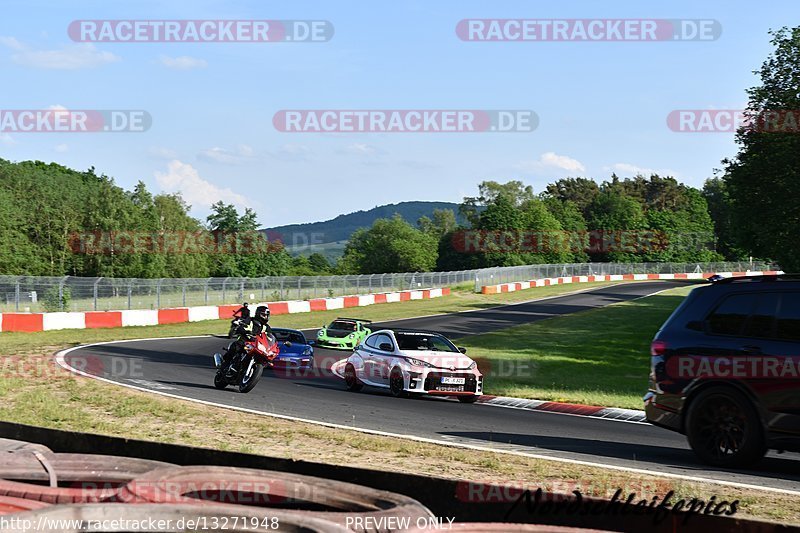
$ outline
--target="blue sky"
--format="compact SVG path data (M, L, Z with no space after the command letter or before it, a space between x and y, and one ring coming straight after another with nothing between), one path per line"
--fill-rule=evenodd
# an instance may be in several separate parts
M475 193L478 181L520 179L540 191L549 182L565 176L586 176L601 181L615 171L622 177L654 170L698 187L736 150L731 133L677 133L666 127L666 116L674 109L741 109L746 102L745 89L758 82L752 73L770 53L767 30L797 23L800 6L795 0L763 2L756 7L743 1L604 2L478 1L403 2L309 1L190 1L154 2L73 1L64 2L4 1L4 15L0 21L0 109L144 109L152 115L153 127L141 133L0 133L0 157L16 161L31 159L54 161L80 170L93 166L128 189L141 179L155 192L181 192L199 218L206 217L210 203L219 200L254 207L263 226L323 220L341 213L407 200L455 201ZM272 116L281 109L533 109L540 118L539 128L530 133L362 133L356 134L280 133L272 126ZM66 33L69 22L78 19L308 19L331 21L336 33L325 43L73 43ZM713 41L665 42L461 42L454 26L464 18L619 18L716 19L722 26L722 37Z

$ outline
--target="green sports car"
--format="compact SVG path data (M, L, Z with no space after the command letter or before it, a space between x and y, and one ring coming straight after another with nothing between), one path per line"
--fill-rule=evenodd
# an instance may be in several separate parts
M321 347L352 350L367 336L372 332L368 326L372 321L352 318L337 318L327 326L323 326L319 331L317 335L317 346Z

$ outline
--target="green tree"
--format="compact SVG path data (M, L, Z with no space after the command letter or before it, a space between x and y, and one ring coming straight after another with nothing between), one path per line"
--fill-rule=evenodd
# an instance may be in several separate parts
M339 269L344 272L365 274L376 273L431 271L436 264L438 240L433 236L418 230L396 215L390 219L379 219L368 229L360 229L355 232L346 246L344 254L339 263Z
M543 194L543 198L552 198L562 202L572 202L581 212L585 219L588 215L588 209L597 196L600 192L600 188L597 182L591 179L585 178L563 178L547 186Z
M734 216L732 203L726 182L724 178L713 178L706 180L703 189L703 194L708 206L709 213L713 221L714 229L717 239L717 251L723 255L727 260L747 260L747 253L738 245L736 228L733 221Z
M329 274L332 270L332 266L324 255L318 252L315 252L309 255L308 260L309 265L315 273L320 274Z
M737 134L738 153L733 159L724 161L726 173L723 178L731 201L733 225L737 231L737 242L753 256L777 260L785 271L800 271L800 247L796 246L800 230L800 134L795 123L794 129L789 131L765 131L760 127L743 127ZM761 84L748 90L747 114L752 117L753 125L762 126L768 113L783 111L785 119L791 116L797 119L796 111L800 106L800 26L771 32L774 50L756 73L760 78Z
M591 232L600 232L595 234L596 240L590 245L590 255L594 261L628 262L635 262L638 258L635 248L631 248L629 241L625 240L626 231L647 229L647 222L641 204L634 198L624 196L617 192L605 191L599 194L588 208L588 226ZM610 235L610 239L604 236Z
M474 227L479 225L481 214L481 208L492 204L496 202L498 198L505 197L513 205L518 207L526 201L533 199L534 196L532 187L524 185L521 181L514 180L504 183L488 180L480 183L478 187L480 193L475 197L465 197L459 208L461 215Z

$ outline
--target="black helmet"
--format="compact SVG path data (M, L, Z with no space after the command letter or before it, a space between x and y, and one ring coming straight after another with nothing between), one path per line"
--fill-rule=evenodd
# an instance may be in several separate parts
M264 305L262 305L257 307L256 312L255 314L257 318L263 318L268 320L270 315L270 311L268 306Z
M245 302L241 305L244 307L248 307L249 304L246 302Z

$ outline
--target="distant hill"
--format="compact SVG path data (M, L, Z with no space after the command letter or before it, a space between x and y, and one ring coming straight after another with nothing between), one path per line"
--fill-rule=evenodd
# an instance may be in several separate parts
M396 213L412 225L422 216L431 217L434 209L452 209L456 215L459 223L465 223L458 215L458 204L447 202L412 201L379 206L366 211L359 211L338 216L331 220L309 223L288 225L264 229L270 240L280 239L294 255L308 255L316 251L322 253L332 259L342 254L345 243L353 232L360 228L369 228L378 218L390 218Z

